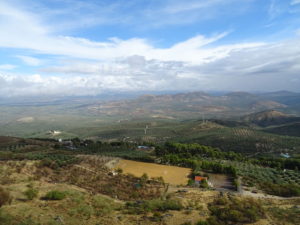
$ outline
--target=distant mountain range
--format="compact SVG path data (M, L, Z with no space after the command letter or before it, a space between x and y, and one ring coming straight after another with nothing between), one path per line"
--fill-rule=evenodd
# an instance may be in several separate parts
M126 115L130 117L141 117L164 118L196 118L202 116L206 118L220 118L237 117L257 112L268 110L280 110L284 112L289 112L299 114L298 103L295 99L299 98L300 102L300 93L280 92L264 94L252 94L244 92L234 92L218 96L208 94L204 92L190 92L190 93L156 95L144 95L134 99L104 102L89 105L86 109L90 112L101 115L108 115L112 116L121 115Z
M129 123L141 121L158 121L170 123L174 123L195 120L203 121L208 120L214 121L219 125L229 127L233 127L240 126L244 127L251 126L258 126L269 132L281 134L286 134L287 130L294 136L298 136L299 125L296 124L300 115L300 93L284 92L279 92L260 94L254 94L243 92L235 92L224 94L211 94L203 92L192 92L188 93L156 94L127 97L125 94L122 99L104 99L98 96L90 97L86 96L82 97L71 97L42 99L33 99L29 102L11 102L7 103L0 100L0 135L20 136L29 137L39 137L51 130L60 130L65 137L73 137L79 134L83 135L82 130L83 127L88 128L93 134L92 130L98 130L104 126L119 125L126 121Z

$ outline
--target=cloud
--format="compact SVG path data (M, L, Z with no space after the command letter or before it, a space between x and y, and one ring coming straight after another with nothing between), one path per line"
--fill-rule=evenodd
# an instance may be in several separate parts
M41 65L41 60L37 58L29 56L19 55L15 56L20 59L26 64L30 66L37 66Z
M291 3L289 4L294 5L300 4L300 0L291 0Z
M3 64L1 65L0 63L0 70L12 70L16 68L17 66L16 65L8 64Z
M26 64L32 66L40 66L35 74L21 74L4 72L0 72L0 95L4 96L47 95L94 95L103 93L107 91L176 90L188 91L195 90L254 90L267 91L280 89L299 90L299 81L300 41L297 39L272 43L251 41L230 43L221 41L232 33L224 32L213 35L196 35L167 47L158 47L146 38L134 38L122 39L114 37L103 41L94 41L87 38L63 35L52 27L44 24L44 20L35 14L17 7L13 7L6 2L0 0L0 28L2 32L0 38L0 47L8 48L21 49L22 53L16 56ZM225 1L218 0L206 1L191 1L189 5L178 0L174 1L169 0L156 14L150 8L148 19L155 23L153 17L162 18L175 18L175 22L190 13L193 20L208 8L225 4ZM51 64L44 63L44 59L36 58L35 53L51 58ZM80 4L84 4L84 9L89 8L83 1L74 1ZM2 65L2 70L12 68L12 66ZM227 4L238 1L231 0ZM60 11L53 13L64 14Z
M207 10L207 8L215 7L217 6L229 4L230 4L237 1L235 0L226 0L228 1L220 0L212 0L208 1L198 0L190 0L188 5L187 3L186 5L186 1L166 1L168 2L164 8L163 7L162 11L169 14L176 14L184 12L188 12L196 10L203 9Z
M185 41L176 44L168 48L156 48L149 43L146 39L134 38L124 40L116 38L112 38L105 42L99 42L91 41L85 38L81 38L66 36L58 36L51 33L34 18L30 15L13 8L13 9L6 5L0 13L6 15L7 22L0 23L0 29L7 32L0 36L0 46L5 47L26 49L37 52L41 54L46 54L59 55L78 58L100 60L112 60L116 58L132 56L133 55L141 55L148 59L158 59L162 61L181 61L197 63L202 63L224 57L231 51L242 48L249 48L261 45L263 43L247 43L236 45L230 45L212 49L202 49L202 47L215 42L227 35L228 33L223 33L210 37L206 37L202 35L198 35ZM19 57L32 65L37 65L38 61L27 56Z
M239 48L226 52L226 57L219 58L202 63L197 64L180 61L162 61L158 59L147 59L143 56L137 55L115 59L114 61L83 61L79 59L67 61L62 61L62 65L49 67L43 69L40 74L30 75L2 74L0 78L2 85L0 89L0 94L5 96L10 95L54 95L58 96L65 95L95 95L111 91L146 91L163 90L168 91L175 90L179 91L206 90L232 90L255 91L268 91L285 89L298 91L300 83L299 76L300 67L299 63L300 59L300 40L291 40L287 41L262 45L254 48ZM229 47L222 46L217 48L216 52L225 50Z

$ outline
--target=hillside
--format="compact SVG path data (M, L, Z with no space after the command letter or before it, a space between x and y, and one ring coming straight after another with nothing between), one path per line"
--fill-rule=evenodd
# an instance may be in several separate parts
M121 224L136 225L140 224L151 225L164 224L168 225L199 224L221 224L225 217L227 224L283 224L294 225L299 221L299 198L294 197L290 198L267 195L267 193L283 196L299 196L295 185L290 183L300 183L299 174L293 170L280 170L260 165L245 158L238 154L226 153L208 146L176 144L171 148L166 147L171 145L161 145L157 152L142 152L160 160L174 160L165 165L159 165L152 163L143 163L140 170L149 171L149 174L162 174L167 179L151 177L141 171L136 175L125 172L133 167L139 162L121 159L104 154L123 152L123 157L132 156L133 148L129 143L106 143L80 140L76 139L72 140L77 149L69 150L63 144L53 140L43 140L21 139L10 137L1 137L0 162L0 224L11 225L31 225L46 224L85 225L106 224L117 225ZM217 190L218 184L230 182L231 189L233 187L230 173L235 171L243 178L245 191L241 193L231 190ZM203 174L202 170L209 174L210 180L217 186L211 187L194 185L190 178L199 173ZM181 160L186 163L190 162L189 156L193 158L192 162L197 166L193 168L184 168L168 165L177 163ZM175 178L183 181L182 186L172 185ZM177 155L170 158L170 152ZM267 182L268 187L259 185L267 185L261 181ZM25 145L19 144L20 139ZM238 217L231 217L237 213ZM223 159L221 165L219 159ZM227 214L221 214L225 210ZM192 174L187 174L192 170ZM214 127L213 123L209 125ZM272 184L272 188L268 188Z
M158 117L173 118L196 118L202 116L210 118L213 117L232 117L245 114L251 112L255 112L263 110L282 108L286 107L285 105L274 101L268 100L253 94L238 92L231 93L220 96L216 96L201 92L193 92L189 93L185 93L169 95L145 95L135 99L130 100L116 101L91 105L87 108L89 111L98 115L108 115L112 116L121 115L128 115L128 117L147 117L153 118Z
M60 99L62 100L55 99L47 101L14 104L11 102L6 105L5 102L0 106L0 124L2 128L0 131L0 135L6 135L24 137L34 137L53 138L53 136L47 134L52 130L58 130L62 132L54 138L72 138L78 136L83 137L87 137L103 130L109 130L109 127L128 121L130 123L137 121L158 122L163 121L169 123L177 123L183 120L212 119L220 121L233 121L238 126L248 126L249 122L237 120L243 116L264 111L273 110L288 114L299 115L300 107L297 111L297 102L286 104L271 99L269 95L261 95L242 92L235 92L219 95L215 95L202 92L192 92L188 93L149 95L143 95L139 97L132 97L129 99L114 100L102 99L96 96L90 100L84 97ZM280 125L287 120L287 122L294 121L294 119L283 118L278 120ZM270 125L267 119L266 125ZM279 92L276 96L281 96Z
M273 92L260 94L260 96L266 99L267 99L278 102L282 104L288 105L290 106L295 105L299 106L300 104L300 93L285 91L279 91L277 92Z
M294 122L296 123L287 124L279 126L273 127L268 128L264 129L264 131L276 134L290 136L295 136L300 137L300 122Z
M266 110L268 111L264 111L256 113L251 114L243 117L242 120L246 122L255 124L261 126L269 126L283 124L295 122L300 121L300 117L298 117L290 115L274 110Z

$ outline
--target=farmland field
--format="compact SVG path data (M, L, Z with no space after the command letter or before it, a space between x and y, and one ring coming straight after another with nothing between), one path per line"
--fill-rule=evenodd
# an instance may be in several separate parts
M136 176L141 176L145 173L150 177L152 178L157 177L162 177L166 183L169 183L175 185L186 185L188 181L188 176L191 172L191 169L173 166L159 165L160 164L150 163L139 162L128 160L120 160L118 164L117 164L115 168L119 168L123 170L124 173L127 173L132 174Z

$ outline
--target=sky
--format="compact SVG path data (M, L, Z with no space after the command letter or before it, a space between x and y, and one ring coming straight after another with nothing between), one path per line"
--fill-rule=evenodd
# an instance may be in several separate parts
M75 96L100 95L108 92L163 91L233 91L266 92L284 90L300 92L300 0L144 0L0 0L0 97L39 96Z

